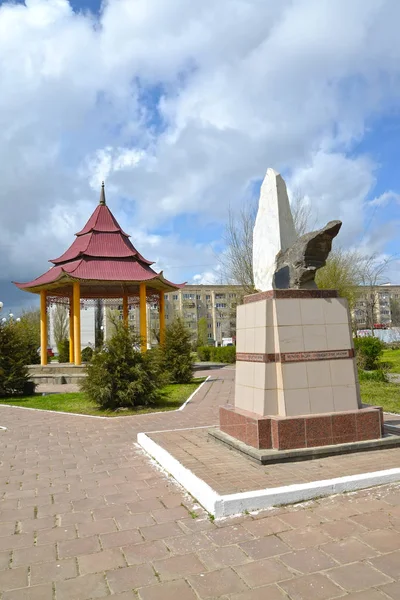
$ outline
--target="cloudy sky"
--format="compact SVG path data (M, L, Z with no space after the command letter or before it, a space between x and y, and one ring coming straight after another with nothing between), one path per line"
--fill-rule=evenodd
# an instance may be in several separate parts
M13 312L36 301L35 297L15 289L10 280L28 281L48 268L47 260L64 252L97 204L101 179L106 179L107 202L142 254L152 260L174 281L209 282L215 279L216 255L222 251L221 238L229 206L237 207L257 197L260 184L268 165L283 173L290 190L303 193L321 224L335 217L344 220L340 243L386 254L400 254L399 227L400 178L399 163L400 125L400 2L396 0L111 0L28 0L12 3L0 1L0 298ZM400 267L394 261L390 275L393 282L400 283Z

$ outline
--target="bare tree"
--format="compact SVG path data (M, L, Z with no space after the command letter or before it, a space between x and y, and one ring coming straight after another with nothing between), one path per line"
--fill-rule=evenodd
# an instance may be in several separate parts
M258 208L256 203L248 203L238 213L229 208L228 220L223 238L226 248L225 252L218 258L221 269L221 273L227 282L242 286L244 296L255 292L253 269L253 231ZM316 218L310 205L306 202L300 192L296 191L293 196L292 209L295 227L299 237L311 229L316 224Z
M54 340L58 349L61 343L61 342L68 338L69 330L69 314L68 310L65 306L60 304L56 304L53 315L53 330Z
M332 250L324 267L317 271L315 280L317 285L320 289L333 289L337 290L340 296L347 298L350 309L354 309L358 296L358 290L360 285L362 285L362 275L364 258L359 252L352 250L346 250L339 247Z
M296 189L293 194L291 204L291 210L297 235L301 236L316 228L317 224L317 215L314 211L310 203L306 201L304 194L298 189Z
M384 283L389 263L393 260L393 257L380 258L376 253L368 257L364 257L361 265L360 278L363 296L365 303L366 325L372 331L377 320L377 310L380 299L378 291L378 287Z

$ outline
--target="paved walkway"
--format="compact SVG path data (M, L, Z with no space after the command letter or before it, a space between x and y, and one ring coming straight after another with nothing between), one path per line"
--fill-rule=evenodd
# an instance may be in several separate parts
M2 497L0 504L0 600L85 600L112 597L119 600L193 600L204 599L239 600L326 600L340 597L363 600L400 599L400 486L389 486L317 501L296 507L286 507L215 523L139 450L135 442L137 432L210 425L217 423L217 407L231 399L234 370L224 369L212 373L212 378L183 412L104 419L25 410L0 406L0 424L9 429L0 432L1 450L0 478Z

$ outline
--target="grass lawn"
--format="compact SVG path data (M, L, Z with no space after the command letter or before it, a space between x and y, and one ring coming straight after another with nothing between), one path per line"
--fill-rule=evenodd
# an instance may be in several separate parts
M400 349L393 350L389 349L384 349L382 357L381 362L386 364L390 373L400 373Z
M388 383L376 381L360 381L361 397L363 403L378 406L382 406L383 410L387 412L400 413L400 384Z
M0 398L0 404L4 404L31 408L89 415L114 417L140 414L163 411L168 411L178 409L189 397L206 378L195 378L190 384L173 384L165 386L162 390L162 400L156 405L121 411L104 410L99 408L96 403L88 399L82 392L43 395L37 394L32 396L8 398Z

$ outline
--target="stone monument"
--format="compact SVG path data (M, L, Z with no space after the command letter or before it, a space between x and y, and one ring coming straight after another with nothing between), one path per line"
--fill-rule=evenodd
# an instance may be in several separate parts
M340 230L341 221L333 221L321 230L297 238L284 181L275 171L269 168L261 188L259 208L254 230L254 276L259 292L245 297L244 304L237 307L237 353L235 395L235 406L220 408L220 430L252 447L281 450L333 445L380 438L383 430L382 410L374 407L363 409L361 403L348 305L344 298L339 298L336 290L318 290L314 280L317 269L324 266L334 238Z

